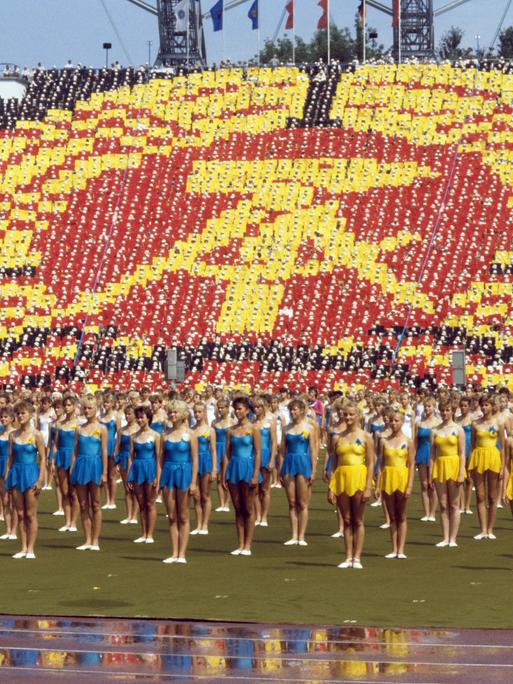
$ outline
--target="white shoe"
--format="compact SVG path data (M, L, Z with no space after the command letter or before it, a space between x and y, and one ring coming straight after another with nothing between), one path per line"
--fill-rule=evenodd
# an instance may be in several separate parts
M351 559L347 559L347 560L337 565L337 568L347 569L348 568L352 568L353 564L353 560Z
M9 535L9 540L17 540L17 536L16 533L13 533Z
M407 556L403 553L401 553L397 555L397 558L400 559L407 559Z
M498 510L499 509L502 509L503 507L503 505L500 501L497 505Z
M331 538L339 538L343 537L343 532L338 531L331 535Z
M225 506L224 508L223 506L223 512L230 512L230 510L229 506Z
M178 563L182 564L186 564L187 562L187 560L186 559L182 557L178 557L175 562Z
M375 501L369 506L373 507L377 507L381 506L381 501L375 500L377 501Z
M0 536L0 540L8 540L10 537L9 533L6 533Z
M487 538L491 540L496 540L497 537L496 536L494 533L488 533Z
M115 503L111 503L108 507L109 510L113 510L117 509L117 505Z
M261 521L260 524L261 527L268 527L268 522L266 521Z
M229 553L234 556L238 556L241 555L242 551L243 550L239 548L234 550L233 551Z
M436 517L434 516L429 516L428 519L429 522L436 522Z
M303 547L308 546L308 543L304 540L298 540L297 544Z
M386 559L394 559L398 557L399 556L395 553L392 552L386 555L385 556Z
M133 520L129 520L129 524L138 524L138 520L136 519L131 519Z
M88 544L84 544L75 548L77 549L75 550L84 551L89 550L91 547L92 546Z
M425 522L430 521L430 517L428 515L424 515L424 516L420 518L420 521Z
M190 535L196 535L200 534L201 530L199 528L193 529L195 530L190 531Z
M260 526L261 524L261 522L260 521L256 521L255 524L255 526Z
M20 552L22 551L18 552L13 555L12 554L12 558L17 559L25 558L27 554L25 553L27 552Z
M137 538L134 541L134 543L146 543L146 538L142 536Z
M125 525L129 524L130 523L130 519L128 518L126 518L122 520L121 519L120 524Z
M435 546L440 548L449 546L449 541L443 540L435 544Z
M51 514L54 516L64 516L65 514L63 510L58 510L54 512Z
M453 541L450 541L448 545L448 546L452 548L457 547L458 547L458 546L457 542Z
M76 526L72 526L68 527L68 532L76 532L78 531Z
M473 537L476 540L488 539L488 534L486 533L481 532Z
M294 539L289 539L288 541L284 542L284 545L287 546L298 545L298 540Z
M162 496L159 495L156 499L156 501L154 502L161 504L163 503Z
M380 529L388 529L390 528L390 524L385 522L381 526L380 524Z
M105 504L101 507L103 511L104 510L109 510L110 508L110 504L107 503Z
M242 549L240 553L241 556L251 556L252 554L251 550L247 549Z
M215 512L222 512L226 509L222 506L220 506L215 509Z
M209 531L207 530L199 530L198 534L201 535L208 535L209 533Z
M472 515L473 513L473 511L469 509L469 510L464 511L464 513L468 515Z
M67 532L69 531L69 527L66 525L58 529L59 532Z
M100 551L100 549L99 545L90 545L88 550L93 551Z
M146 538L145 541L146 544L152 544L154 543L154 539L152 538Z
M165 559L162 562L166 564L169 564L177 562L177 557L169 557Z
M358 559L354 559L352 565L353 569L363 569L363 566L360 560Z
M35 559L36 557L34 553L26 553L25 558L28 559Z

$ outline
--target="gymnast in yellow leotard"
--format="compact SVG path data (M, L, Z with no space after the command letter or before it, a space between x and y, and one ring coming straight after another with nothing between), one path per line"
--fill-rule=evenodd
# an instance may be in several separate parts
M389 558L406 559L404 550L407 528L406 510L408 500L411 494L413 482L415 461L414 448L412 440L405 436L402 431L404 416L400 410L390 412L389 421L391 433L379 441L379 462L376 497L380 492L390 519L390 531L393 551L384 557Z
M330 470L328 497L330 504L336 502L344 520L344 538L346 559L337 567L362 569L361 556L364 539L364 514L365 506L370 497L374 460L374 448L372 436L361 428L361 417L355 402L347 402L344 407L343 419L346 427L334 440L334 453Z
M453 406L450 400L442 400L439 405L441 423L432 430L430 457L431 461L430 472L430 486L435 487L439 501L442 533L443 539L435 545L441 547L457 547L456 539L460 523L460 491L465 478L465 436L462 427L454 421Z
M472 475L475 489L477 509L481 530L473 539L496 539L493 530L497 505L500 494L500 481L503 480L506 445L503 423L494 417L495 405L495 398L485 395L480 398L480 406L483 417L472 424L471 453L468 468ZM488 498L488 507L485 503Z

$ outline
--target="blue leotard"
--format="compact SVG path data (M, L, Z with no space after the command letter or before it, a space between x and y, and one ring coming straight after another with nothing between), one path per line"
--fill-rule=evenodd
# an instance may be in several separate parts
M261 461L260 468L267 468L270 462L272 448L271 441L271 432L269 427L263 427L260 429L261 441Z
M157 422L152 422L149 427L159 434L162 435L164 431L164 423L159 421L155 421Z
M385 425L378 425L373 423L369 427L370 432L374 438L377 432L378 433L383 431L385 429ZM374 464L374 475L376 478L379 467L379 462L378 458L376 458Z
M245 482L249 484L252 483L255 464L254 447L252 434L246 434L239 436L232 434L230 438L230 452L228 465L226 471L226 481L232 484L237 484L240 482ZM262 477L259 471L258 476L258 481L262 482Z
M120 444L119 451L115 458L115 463L119 465L123 470L127 470L130 450L131 435L122 433L120 437Z
M215 427L216 441L216 452L217 470L220 471L222 462L224 458L226 446L226 437L228 428Z
M35 443L18 444L15 440L12 444L13 454L13 462L6 479L5 483L6 489L16 489L20 492L24 492L34 487L39 477L39 468L37 462L37 456L38 452Z
M166 488L170 489L175 487L183 491L189 490L192 480L192 457L190 440L170 441L165 439L163 449L163 463L161 476L159 485L159 489Z
M55 445L57 433L57 428L55 424L50 425L48 452L48 465L52 464L55 454Z
M100 423L107 428L107 454L109 458L114 457L114 453L116 445L117 432L116 425L116 420L112 419L108 421L105 421L100 419Z
M98 430L95 434L89 435L85 435L79 432L77 442L77 453L73 468L70 474L70 482L74 485L86 485L92 483L100 486L101 482L103 468L101 438Z
M298 434L286 433L285 440L285 455L280 472L280 477L301 475L307 479L312 476L312 468L309 441L309 436L305 436L302 432Z
M156 477L156 449L154 440L141 443L134 440L134 452L132 464L128 476L128 482L133 482L139 485L152 483Z
M211 473L213 468L212 457L210 443L210 435L206 437L200 434L198 437L198 474L201 476Z
M0 478L4 478L6 469L9 452L9 439L0 439Z
M473 425L470 424L462 426L464 431L465 437L465 456L467 465L469 460L471 451L471 440L472 426Z
M58 428L58 440L59 444L55 454L55 468L62 468L68 470L70 466L71 458L74 447L76 429L66 430L62 428Z
M430 440L432 428L428 428L419 426L417 430L417 449L415 459L415 465L422 465L429 466L430 458Z

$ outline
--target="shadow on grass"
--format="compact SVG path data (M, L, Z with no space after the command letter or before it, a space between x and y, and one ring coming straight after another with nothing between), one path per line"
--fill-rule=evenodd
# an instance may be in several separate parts
M129 608L135 605L129 602L109 599L95 598L88 598L86 599L81 599L59 602L59 605L64 607L79 608L85 608L89 609L94 608Z
M472 565L457 565L452 567L460 569L468 570L472 571L481 570L500 571L511 572L513 568L509 567L485 566L476 565L470 566Z

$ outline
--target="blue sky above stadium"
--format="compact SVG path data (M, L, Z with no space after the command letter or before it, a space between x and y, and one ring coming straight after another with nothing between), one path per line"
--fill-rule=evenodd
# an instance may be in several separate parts
M11 3L4 3L2 42L0 46L0 61L32 66L41 61L46 67L64 65L68 59L85 65L100 66L105 63L105 54L101 47L104 41L113 43L109 61L138 65L148 60L148 41L152 40L152 53L154 58L158 44L157 19L123 0L27 0L17 0ZM474 46L479 33L482 48L490 45L502 14L507 4L507 0L472 0L467 4L439 17L436 21L436 43L451 25L460 26L464 31L464 44ZM249 59L257 50L257 31L253 31L247 15L251 2L226 13L224 33L212 33L212 20L205 20L205 31L209 63L218 62L224 56L234 61ZM321 13L316 0L296 0L297 34L308 39L315 29L317 20ZM286 0L260 0L261 41L275 33ZM353 27L359 0L331 0L331 19L339 26ZM368 7L368 23L378 30L380 40L387 48L392 42L391 18ZM216 0L202 0L202 9L205 13ZM505 22L505 26L513 25L513 6ZM104 9L105 4L118 32L118 37ZM447 0L434 0L435 8L445 4Z

